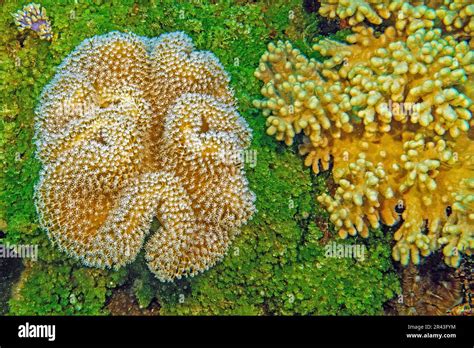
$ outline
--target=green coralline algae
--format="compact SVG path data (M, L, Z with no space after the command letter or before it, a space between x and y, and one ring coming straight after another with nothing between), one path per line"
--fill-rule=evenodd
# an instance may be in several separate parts
M45 0L40 4L47 9L54 34L51 42L42 41L33 35L18 33L11 15L27 3L2 3L0 18L1 40L0 51L0 97L0 229L7 234L1 243L40 245L38 262L25 261L25 270L11 293L9 314L106 314L105 304L114 289L128 283L142 308L155 301L161 305L160 314L316 314L382 314L382 304L399 293L399 283L391 263L389 241L380 230L371 231L371 240L350 240L366 247L365 261L358 261L353 258L330 258L325 256L325 245L333 241L333 227L314 197L327 190L326 183L330 180L329 173L316 176L307 169L294 149L287 149L265 134L265 120L252 105L252 100L259 97L260 84L252 75L269 40L290 39L309 49L312 37L317 33L318 17L303 12L300 1L263 1L256 3L221 1L215 4L211 1L153 1L145 3L130 1L69 1L59 7L53 0ZM192 38L198 49L213 51L228 72L238 100L238 109L253 130L254 138L250 151L256 151L256 165L245 163L251 190L255 192L258 212L236 240L221 264L195 278L164 285L152 277L141 257L133 264L119 272L94 270L69 260L49 243L45 232L39 229L33 201L33 190L41 167L34 154L33 134L34 110L41 90L52 77L57 66L85 38L106 33L114 30L151 37L181 29Z

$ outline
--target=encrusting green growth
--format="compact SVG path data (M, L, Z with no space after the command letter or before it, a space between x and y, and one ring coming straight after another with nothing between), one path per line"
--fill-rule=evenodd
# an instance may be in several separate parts
M466 41L459 40L420 20L417 14L407 26L399 21L378 36L372 27L358 26L352 28L354 33L346 38L347 44L322 38L312 48L326 59L322 63L313 58L308 58L288 42L270 43L254 75L265 83L261 90L265 99L253 102L267 118L267 133L291 145L296 134L304 132L303 143L299 148L300 154L306 155L305 162L316 173L329 168L330 160L334 160L333 173L337 188L334 194L323 193L317 200L327 208L341 238L358 234L367 238L370 227L378 229L380 221L387 225L392 225L399 220L397 209L402 211L403 225L394 235L393 258L405 265L411 261L418 265L420 258L442 248L445 262L450 266L458 267L462 254L471 255L474 248L474 227L471 223L455 228L446 211L456 203L456 197L467 193L459 183L474 176L474 146L470 126L474 104L461 85L470 83L474 73L474 52ZM469 206L459 212L466 220L473 213ZM406 8L401 7L397 20L403 20Z
M77 268L69 262L59 263L37 264L30 262L26 266L10 300L10 313L14 315L103 315L108 313L103 309L103 304L112 289L119 285L125 278L123 272L115 272L109 275L105 271L86 268Z
M22 6L8 0L0 7L0 59L5 65L0 69L2 106L0 112L0 229L6 232L6 241L16 244L39 244L39 259L17 284L10 305L10 314L105 314L104 306L114 288L123 284L125 277L129 280L141 306L147 306L155 296L161 308L160 314L321 314L382 314L382 304L400 291L399 282L391 264L389 241L377 230L371 230L371 239L358 241L367 247L365 262L342 258L326 258L324 249L328 233L324 226L332 227L327 214L313 197L326 191L325 176L312 177L297 154L286 151L265 134L265 121L252 106L252 100L258 97L259 83L253 76L254 67L270 37L277 39L287 38L304 45L308 33L299 0L255 3L251 2L237 6L231 2L189 1L151 1L144 4L129 0L121 1L68 2L57 7L57 1L43 0L41 5L47 9L54 33L52 42L40 41L36 35L19 36L11 15ZM153 38L167 32L183 31L192 38L197 49L213 51L231 77L230 85L235 92L237 108L253 130L253 139L249 152L255 153L256 166L246 161L246 173L251 190L257 194L256 206L259 211L236 238L223 261L205 273L170 283L162 283L153 277L143 257L139 257L134 263L117 271L86 268L52 246L37 219L33 197L34 184L38 181L40 166L32 139L34 131L34 110L42 90L55 74L55 69L74 48L87 38L116 30ZM311 20L309 29L316 32L317 26Z

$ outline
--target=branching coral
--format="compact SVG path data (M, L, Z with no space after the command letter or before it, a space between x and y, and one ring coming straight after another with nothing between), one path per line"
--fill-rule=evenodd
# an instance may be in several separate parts
M436 13L435 9L440 5L439 0L427 0L429 1L417 0L406 1L400 0L322 0L319 12L322 16L327 17L332 19L337 18L348 21L349 25L353 26L365 21L375 24L380 24L385 20L389 19L395 22L400 26L404 26L408 23L413 26L422 24L429 26L433 26L433 21L436 17ZM439 10L443 10L447 7L443 6ZM446 0L446 5L449 5L449 0ZM449 16L454 16L450 12Z
M471 43L473 42L474 30L474 4L469 0L444 0L443 5L437 11L437 15L441 20L447 30L450 31L460 32L471 37Z
M383 20L390 17L390 12L388 8L390 1L388 0L322 0L319 12L322 16L333 18L339 17L339 18L344 19L349 18L349 24L354 25L364 21L366 19L372 23L377 24L381 24Z
M265 98L254 103L267 117L267 133L291 145L296 134L304 133L303 144L299 147L301 155L306 155L305 163L318 173L320 163L323 170L328 169L331 156L334 160L333 176L338 187L333 195L323 194L317 200L326 208L341 237L358 234L367 238L369 227L378 227L379 221L392 226L399 218L396 210L402 211L403 226L393 236L397 242L393 250L393 257L405 264L411 261L418 264L421 258L443 247L446 264L458 266L461 253L470 254L474 246L474 226L470 217L473 211L469 203L472 198L469 183L474 174L474 145L470 131L473 108L471 83L474 72L474 53L466 41L459 41L453 36L444 36L441 30L423 21L433 17L434 12L428 9L421 10L420 4L406 5L392 1L393 10L397 10L397 21L380 35L376 35L374 29L356 25L346 44L322 38L313 48L326 59L321 62L303 55L288 42L270 43L255 75L265 83L261 91ZM342 18L355 14L349 7L339 14ZM456 207L457 211L448 218L446 208ZM349 1L331 2L346 6ZM358 10L370 17L361 5ZM364 20L356 15L357 22ZM385 17L383 10L379 15Z
M17 12L13 15L14 19L19 31L22 32L28 29L36 33L40 39L51 41L53 35L50 22L46 12L45 8L38 4L30 3Z
M448 223L443 228L444 235L440 242L447 245L443 248L443 252L449 264L454 265L459 264L460 258L460 253L466 253L471 256L474 246L473 238L472 238L474 222L474 178L462 179L459 191L452 193L454 202L452 206L452 213L448 219ZM473 164L471 161L471 170Z
M445 30L461 37L466 37L471 40L471 48L474 43L474 5L468 0L412 0L408 1L398 0L322 0L319 12L322 16L327 17L332 19L337 18L348 21L349 25L354 26L359 24L365 21L374 24L380 24L386 19L399 30L407 30L412 33L418 29L423 28L427 29L432 28L437 20L442 24Z
M86 40L62 63L54 79L44 90L37 113L37 139L38 155L44 166L36 191L36 201L42 224L51 239L71 255L89 265L99 267L120 267L134 259L141 248L154 215L162 225L146 244L146 255L151 270L163 281L198 273L210 267L223 257L233 237L254 212L254 194L249 191L240 158L251 137L249 128L234 108L232 91L228 87L228 77L215 56L208 52L195 51L191 40L180 31L151 39L113 32Z

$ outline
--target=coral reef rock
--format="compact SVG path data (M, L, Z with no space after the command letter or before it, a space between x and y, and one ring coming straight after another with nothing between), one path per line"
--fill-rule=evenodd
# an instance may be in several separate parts
M456 275L456 271L452 269L445 269L429 263L420 267L415 267L412 265L403 269L402 274L402 294L397 298L391 301L389 305L394 309L392 314L401 315L447 315L451 309L458 305L462 300L462 284Z
M250 144L251 132L243 118L237 113L228 76L215 56L209 52L196 51L190 38L180 31L149 39L131 34L112 32L86 40L63 61L51 83L44 89L37 112L36 131L38 154L43 166L36 190L36 202L42 226L46 229L51 240L74 257L91 266L118 268L134 260L143 245L153 217L157 217L161 226L145 245L149 267L159 279L169 281L182 276L192 276L210 267L223 257L231 241L254 212L254 194L249 190L242 162L243 151Z

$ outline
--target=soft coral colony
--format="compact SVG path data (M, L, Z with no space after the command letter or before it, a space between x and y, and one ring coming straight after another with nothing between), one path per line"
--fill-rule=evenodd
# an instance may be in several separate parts
M43 166L36 192L36 201L41 223L54 243L85 264L98 267L119 267L135 259L143 244L153 218L157 217L161 226L148 240L145 247L149 267L159 279L167 281L204 271L223 257L231 241L254 212L254 194L249 190L241 160L242 151L249 145L251 134L246 123L236 110L228 76L215 56L209 52L195 51L191 40L183 33L177 32L150 39L129 34L114 32L86 40L64 60L52 82L44 89L37 112L36 131L38 154Z
M14 14L13 15L14 19L19 31L22 32L26 30L30 30L38 35L39 38L50 41L53 37L53 35L50 22L45 9L38 4L30 3Z
M444 30L453 34L459 37L465 37L471 40L471 45L474 45L473 35L474 33L474 5L471 0L411 0L411 1L399 0L322 0L319 12L322 15L330 18L334 18L338 17L343 20L347 20L350 25L356 25L364 21L367 21L373 24L380 24L385 20L392 20L396 18L396 28L403 28L407 23L412 31L423 27L433 27L436 19Z
M299 147L300 154L306 155L305 163L318 173L320 164L325 171L333 158L333 175L337 187L333 194L323 194L316 198L327 209L340 237L359 235L367 238L370 227L378 227L380 222L392 226L401 218L403 223L394 235L393 258L405 265L411 262L418 264L422 257L442 248L446 264L457 267L463 254L471 255L474 248L474 147L472 126L474 71L474 53L468 42L473 36L473 7L465 1L457 1L436 11L420 1L409 3L397 1L322 1L320 15L348 19L353 31L345 43L321 38L312 48L324 58L323 63L305 56L288 42L270 43L255 75L265 83L261 91L265 99L255 101L255 106L261 109L267 118L267 133L291 146L297 133L303 133L303 143ZM373 28L360 23L364 21L379 24L386 19L389 25L382 33L376 33ZM435 27L435 23L441 23L442 28Z

